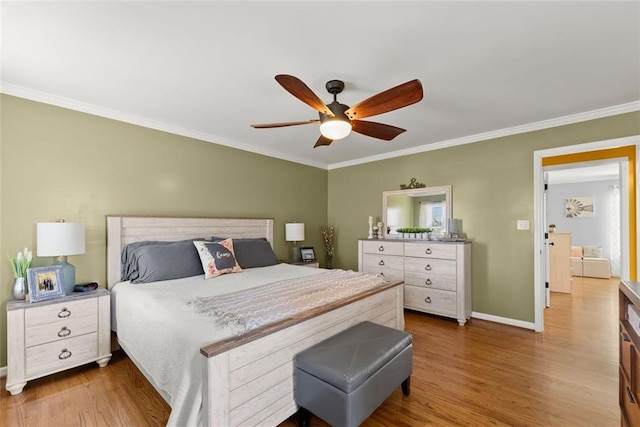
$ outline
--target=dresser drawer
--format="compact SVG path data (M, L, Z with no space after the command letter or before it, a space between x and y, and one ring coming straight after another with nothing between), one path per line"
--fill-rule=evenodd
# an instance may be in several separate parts
M44 343L62 340L97 331L97 315L95 312L92 316L78 317L68 320L63 320L49 324L43 324L26 328L25 333L25 343L26 347L30 347Z
M397 256L367 254L363 254L363 262L362 271L372 274L381 274L388 280L403 280L404 276L404 258Z
M97 298L82 299L84 300L62 302L57 304L45 305L41 307L35 307L25 311L25 324L26 328L60 322L62 323L81 318L96 316L97 312Z
M70 367L82 364L95 359L98 355L98 346L97 333L92 333L32 347L26 349L26 377L36 376L43 373L50 373L66 369Z
M404 248L405 256L412 257L434 258L456 260L456 245L431 243L406 243Z
M422 287L413 286L405 284L405 307L441 315L452 317L456 317L457 313L457 308L456 292L429 289Z
M623 415L631 426L636 426L640 425L640 408L639 403L637 400L637 395L633 393L630 386L622 372L620 370L619 379L619 395L620 405Z
M400 256L404 255L404 242L391 242L385 241L379 240L381 241L362 241L363 249L363 253L376 254L392 255L396 255Z
M443 290L456 291L456 261L450 260L422 258L415 258L405 257L405 273L404 278L405 284Z

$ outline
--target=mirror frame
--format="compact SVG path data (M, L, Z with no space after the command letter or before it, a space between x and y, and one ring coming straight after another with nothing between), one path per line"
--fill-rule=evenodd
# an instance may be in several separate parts
M383 201L382 202L382 219L385 229L384 237L387 237L386 227L388 227L387 218L387 197L391 196L406 195L414 195L418 197L440 194L445 193L445 199L446 211L445 220L443 225L444 231L448 233L449 219L453 218L452 213L452 185L446 186L416 188L412 189L384 191L382 194Z

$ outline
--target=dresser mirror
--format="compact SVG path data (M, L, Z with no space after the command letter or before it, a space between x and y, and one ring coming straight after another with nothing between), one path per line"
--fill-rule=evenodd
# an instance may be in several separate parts
M451 202L452 186L447 186L388 191L383 192L383 221L387 234L395 237L398 228L416 227L430 228L435 235L444 235L447 231L446 227L451 216Z

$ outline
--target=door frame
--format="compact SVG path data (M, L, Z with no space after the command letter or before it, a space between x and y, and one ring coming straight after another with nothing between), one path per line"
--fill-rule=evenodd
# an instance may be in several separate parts
M544 329L545 285L545 278L547 262L544 258L545 250L544 228L545 214L542 200L544 196L544 167L558 165L600 160L610 160L626 158L626 173L621 173L620 181L621 185L621 246L622 257L628 259L628 265L625 269L629 276L623 277L633 281L637 280L638 255L639 251L637 233L638 214L637 179L639 175L638 152L640 145L640 135L536 151L534 153L533 165L534 177L534 330L541 333Z

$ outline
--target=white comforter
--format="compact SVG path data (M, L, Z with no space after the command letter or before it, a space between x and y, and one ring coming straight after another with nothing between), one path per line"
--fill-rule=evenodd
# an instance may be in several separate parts
M240 273L224 275L204 281L204 275L189 278L143 284L118 283L112 287L112 320L120 345L170 405L172 409L168 426L190 426L202 424L202 377L204 358L198 350L205 345L234 336L230 328L221 328L188 307L187 302L198 298L224 294L254 287L281 280L320 274L326 270L283 264L273 266L247 269Z

